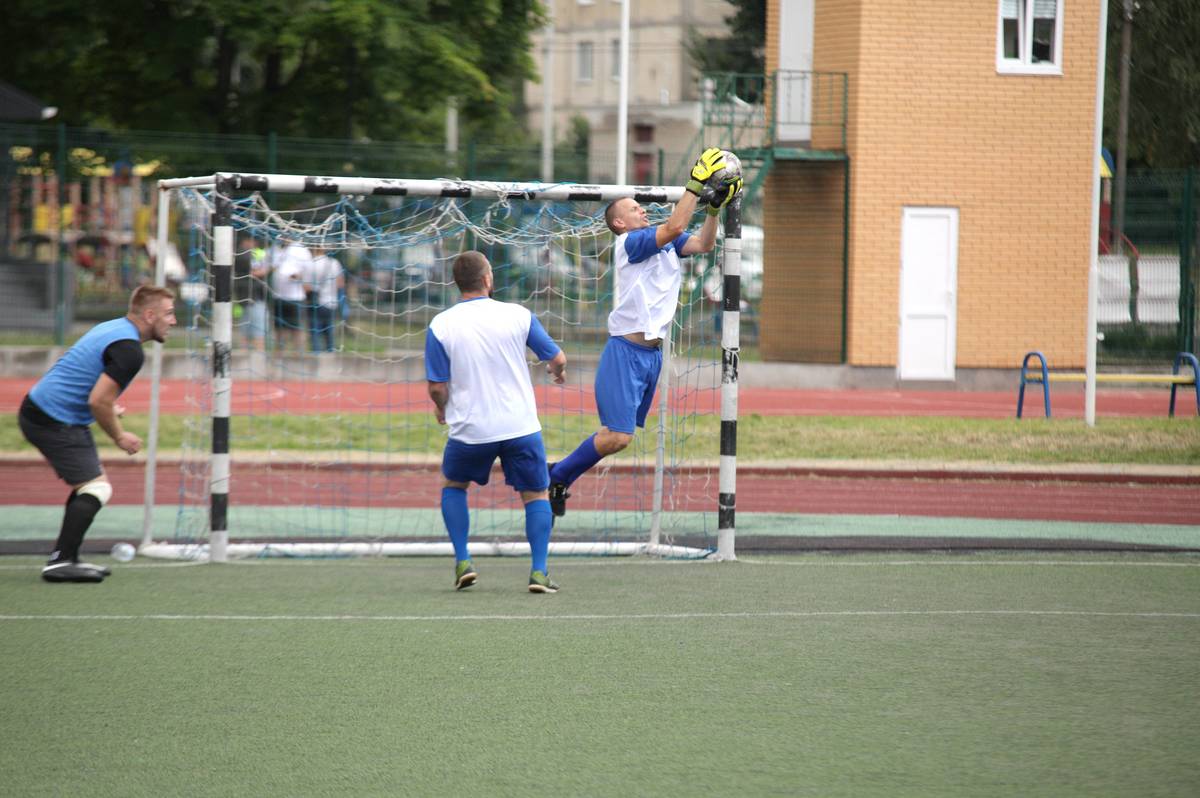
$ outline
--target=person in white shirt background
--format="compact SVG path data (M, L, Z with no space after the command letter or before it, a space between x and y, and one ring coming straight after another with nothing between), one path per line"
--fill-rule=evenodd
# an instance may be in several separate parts
M277 256L271 276L271 285L274 295L276 340L278 348L302 353L305 334L303 307L306 301L305 279L311 270L312 255L306 247L294 241L285 241L282 253Z
M344 271L339 261L332 257L324 247L318 245L310 247L312 258L309 264L308 276L305 281L310 301L310 325L312 350L317 353L334 351L336 322L338 315L340 291L345 287Z

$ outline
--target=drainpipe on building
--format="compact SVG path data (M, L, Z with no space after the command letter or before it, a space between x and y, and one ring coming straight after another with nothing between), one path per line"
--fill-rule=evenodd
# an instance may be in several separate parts
M1116 170L1113 203L1113 238L1117 253L1124 253L1124 232L1125 212L1129 90L1134 0L1123 0L1123 18L1121 48L1119 67L1119 95Z

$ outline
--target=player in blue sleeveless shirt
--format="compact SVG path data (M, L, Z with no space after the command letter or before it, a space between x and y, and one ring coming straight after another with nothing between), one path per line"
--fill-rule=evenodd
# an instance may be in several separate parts
M79 552L84 536L97 513L112 497L112 489L101 466L89 425L96 422L120 449L131 455L141 449L141 438L123 428L120 419L123 409L116 401L138 372L144 362L142 343L149 340L164 342L171 327L176 324L172 291L162 287L142 286L133 291L126 316L96 325L68 350L31 389L21 405L17 420L25 437L41 452L61 479L71 486L58 539L41 577L50 582L99 582L110 573L107 568L79 561Z
M609 229L617 236L612 251L619 289L616 303L608 318L609 338L602 353L595 377L595 397L600 423L600 429L550 469L549 502L554 516L564 516L569 486L604 457L625 449L633 440L635 429L644 426L662 365L662 342L674 318L681 288L681 258L711 251L715 245L719 210L742 190L742 178L726 176L724 153L718 148L707 148L694 164L685 192L665 224L650 226L645 210L632 198L620 198L609 205L604 216ZM707 216L698 236L685 231L699 203L706 205Z

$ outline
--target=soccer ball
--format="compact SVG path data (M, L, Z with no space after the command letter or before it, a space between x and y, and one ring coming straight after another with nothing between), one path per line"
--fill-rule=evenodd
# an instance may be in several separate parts
M739 158L733 153L729 151L723 151L724 159L726 164L724 170L726 181L735 179L742 176L742 167Z
M136 549L131 544L123 542L118 542L112 548L110 554L113 559L119 562L125 563L133 560L136 554Z

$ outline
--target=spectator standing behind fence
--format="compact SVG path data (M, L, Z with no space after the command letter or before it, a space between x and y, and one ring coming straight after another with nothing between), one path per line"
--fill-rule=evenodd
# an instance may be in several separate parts
M304 314L302 310L306 302L305 279L311 268L312 255L307 248L295 242L284 242L284 248L274 264L272 275L272 287L275 297L275 310L274 323L276 331L276 342L279 349L300 352L304 351Z
M258 246L251 236L243 235L239 242L238 251L235 257L234 269L235 299L243 309L240 327L245 346L256 351L265 351L268 317L267 306L268 290L265 282L269 274L268 254L266 249Z
M340 262L330 255L324 247L318 245L311 248L312 258L306 283L312 302L311 336L313 352L331 352L335 349L334 333L339 312L340 294L345 285L344 272Z

